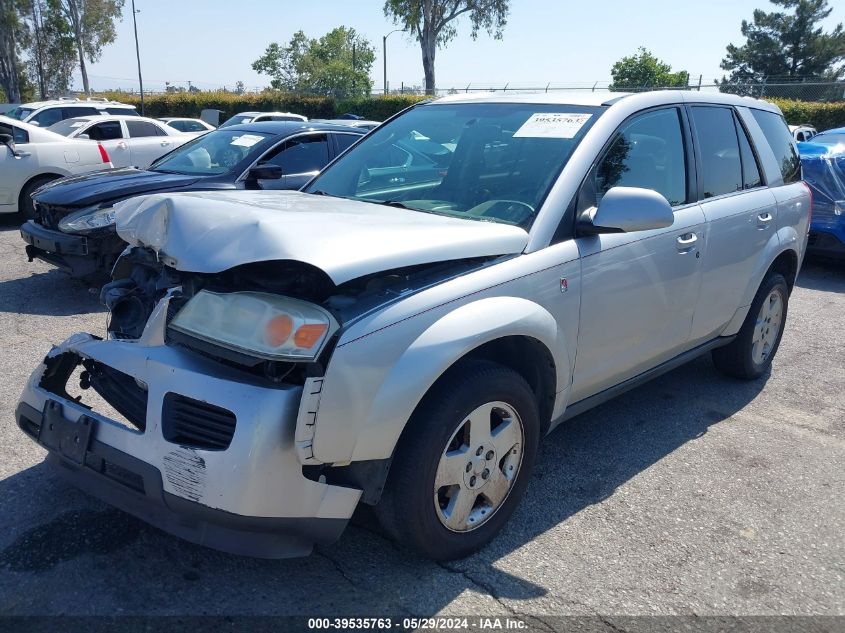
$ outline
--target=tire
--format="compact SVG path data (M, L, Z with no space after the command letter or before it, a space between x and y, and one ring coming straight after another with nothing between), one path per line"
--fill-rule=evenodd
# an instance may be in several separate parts
M431 389L416 409L396 449L385 490L375 512L385 531L403 546L434 560L452 560L468 556L491 541L508 520L518 504L529 482L539 441L540 423L535 395L521 375L506 367L488 361L465 361L455 366ZM489 441L480 453L471 440L485 437L485 429L493 429L485 438ZM439 474L450 483L436 489L435 482ZM469 419L472 413L478 421L474 428Z
M31 196L34 191L45 184L60 177L58 176L40 176L31 180L22 188L19 199L19 212L26 220L35 219L35 214L33 201Z
M741 328L735 340L727 345L713 350L712 355L715 366L720 372L733 377L749 380L757 379L768 371L780 344L787 316L789 289L785 279L780 273L770 272L764 279L756 294ZM774 314L778 301L780 307L778 314Z

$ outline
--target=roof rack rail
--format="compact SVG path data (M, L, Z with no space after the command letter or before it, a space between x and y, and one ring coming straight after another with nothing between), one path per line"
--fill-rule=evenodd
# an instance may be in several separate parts
M88 96L87 101L92 102L97 102L108 103L110 99L104 98L89 97Z

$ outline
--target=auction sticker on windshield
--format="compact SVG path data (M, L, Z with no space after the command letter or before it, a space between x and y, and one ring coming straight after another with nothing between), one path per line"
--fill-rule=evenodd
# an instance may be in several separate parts
M532 138L563 138L570 139L574 137L592 115L588 113L535 113L514 133L513 138L525 137Z
M265 137L254 135L244 134L232 140L230 144L239 146L250 147L261 141Z

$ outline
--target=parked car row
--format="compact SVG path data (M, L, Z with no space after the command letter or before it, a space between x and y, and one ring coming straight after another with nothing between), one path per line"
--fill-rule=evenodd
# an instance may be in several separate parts
M417 104L373 130L310 121L238 122L189 140L145 169L119 169L57 181L35 193L35 218L21 228L29 253L82 274L111 266L112 278L100 294L110 313L106 337L80 332L53 348L26 383L16 411L17 424L73 484L184 539L237 554L274 558L307 554L315 544L337 540L359 503L372 505L386 533L404 545L438 561L464 557L492 540L514 512L528 485L540 441L556 426L606 400L706 352L719 370L738 379L757 379L769 373L784 330L790 296L806 251L811 201L795 144L779 108L763 101L720 93L660 91L635 94L462 94ZM111 414L88 404L91 389L115 410Z

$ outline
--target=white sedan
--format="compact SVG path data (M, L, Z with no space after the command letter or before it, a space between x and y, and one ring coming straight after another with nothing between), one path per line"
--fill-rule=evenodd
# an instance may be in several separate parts
M143 170L157 159L171 150L192 139L195 135L184 134L157 120L138 116L92 115L63 120L49 127L48 130L69 138L91 139L99 142L107 149L115 168L134 166Z
M31 195L38 187L58 178L112 167L108 153L102 145L91 141L79 140L70 140L42 128L0 115L0 213L14 213L20 211L29 218L33 213Z
M214 126L200 119L194 118L167 117L157 119L180 132L198 135L216 129Z

